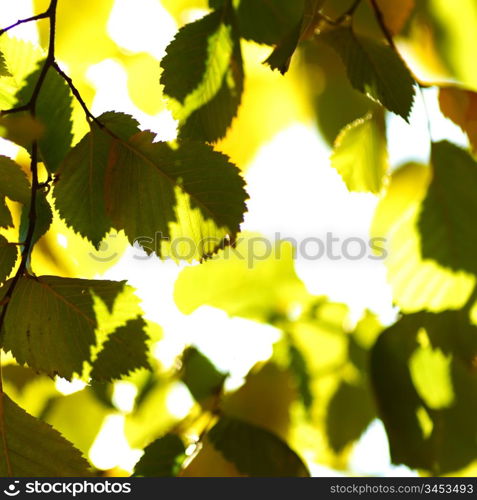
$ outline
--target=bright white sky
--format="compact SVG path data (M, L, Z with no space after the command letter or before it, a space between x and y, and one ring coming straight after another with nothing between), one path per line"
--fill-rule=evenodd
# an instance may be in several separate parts
M328 231L342 238L361 236L366 239L377 199L371 195L349 193L338 175L329 165L329 151L312 124L296 123L280 133L259 151L246 175L246 179L251 200L243 229L273 237L276 232L300 240L307 237L324 237ZM131 248L119 263L105 275L110 279L128 279L131 285L138 289L146 315L164 328L165 338L156 349L158 357L169 365L186 344L194 343L219 366L232 372L231 384L237 384L257 360L269 358L277 333L273 328L242 319L229 319L224 312L206 306L190 316L181 315L173 301L172 292L180 267L170 262L161 262L157 259L137 260L132 257L138 252ZM383 322L392 323L395 313L383 263L366 260L357 262L307 261L298 258L296 271L312 293L327 295L333 300L348 303L357 319L366 307L379 314ZM118 45L132 52L147 51L159 59L177 30L176 23L157 0L117 0L108 27L109 34ZM161 139L167 140L175 137L176 126L168 111L152 117L137 109L128 96L126 74L121 65L110 59L90 68L88 76L98 91L92 108L95 114L114 109L127 112L135 116L144 127L161 131ZM422 99L418 94L410 128L399 116L389 119L389 144L392 166L410 159L426 161L429 153L429 133ZM123 434L124 416L120 412L106 420L89 456L99 468L120 466L130 471L141 453L129 448ZM356 448L352 461L352 469L357 473L380 475L404 475L412 473L404 468L391 468L384 430L380 422L374 422ZM466 145L466 141L460 130L440 115L432 91L427 91L427 106L433 125L432 135L435 140L447 138ZM32 14L31 0L0 0L1 18L5 25ZM192 402L190 395L179 385L168 400L170 410L179 416L186 414ZM128 384L119 384L115 393L118 408L126 411L134 397L134 389ZM34 24L27 24L15 30L15 36L35 42L38 36ZM57 386L66 393L83 387L59 381ZM4 154L12 154L12 149L2 140L0 150ZM316 475L331 474L330 470L315 468ZM196 11L190 13L190 18L202 15ZM131 22L139 13L141 22ZM256 349L251 353L249 347L252 343Z

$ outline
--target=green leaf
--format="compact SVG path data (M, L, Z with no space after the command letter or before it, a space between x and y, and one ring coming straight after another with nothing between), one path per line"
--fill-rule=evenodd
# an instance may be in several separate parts
M183 27L168 47L167 52L161 63L163 70L161 82L164 87L164 92L169 99L169 106L180 127L179 137L212 142L225 136L227 130L237 113L243 94L244 76L239 34L237 30L234 12L229 0L226 0L220 9L195 22Z
M185 350L182 357L182 361L181 380L187 387L196 401L201 402L212 396L218 396L222 389L226 376L217 370L210 360L194 347L190 347Z
M36 112L36 118L44 127L44 131L39 140L39 149L42 160L50 173L55 173L70 149L73 137L72 132L72 96L66 82L53 68L49 68L37 99ZM39 78L41 71L41 66L26 79L25 86L17 93L17 100L19 105L29 102Z
M318 13L325 0L305 0L303 16L294 29L287 34L280 42L269 57L265 62L273 69L278 69L283 75L287 72L290 66L292 58L300 42L307 37L316 25L318 17Z
M11 244L7 240L4 236L0 235L0 284L10 275L14 268L18 257L18 249L17 245Z
M241 474L253 477L309 477L307 468L297 454L282 440L267 430L234 418L223 416L213 428L208 432L208 438L217 450L221 452L226 459L234 463Z
M53 215L51 207L46 198L46 194L41 191L38 191L36 197L36 207L35 228L32 241L32 245L35 245L38 241L49 229L53 221ZM23 206L21 216L19 234L20 243L26 241L28 230L30 223L29 217L31 200L29 203Z
M82 374L83 362L91 360L91 348L96 342L95 331L98 325L94 307L94 295L103 301L110 310L116 298L125 286L123 282L101 281L62 278L50 276L20 278L9 302L2 331L2 346L6 351L10 351L20 364L26 363L32 368L52 376L57 374L70 380L74 373ZM4 295L10 283L6 283L0 290L0 298ZM29 307L24 307L27 299Z
M197 260L208 257L224 245L226 240L234 240L243 219L246 195L243 180L237 168L229 162L227 157L215 151L208 145L196 142L181 142L174 147L164 143L155 143L152 132L139 132L134 121L125 115L109 114L100 117L101 122L114 131L114 136L94 124L90 133L69 154L59 172L60 178L54 190L55 206L66 223L97 246L110 229L124 230L130 242L140 244L148 254L153 252L162 257L172 257L177 260Z
M342 177L347 187L351 191L379 193L383 188L385 177L389 167L388 160L385 122L383 113L378 110L376 112L354 122L345 127L337 138L331 160L332 165Z
M262 44L275 45L281 42L298 24L303 14L304 4L304 0L241 0L237 9L237 14L240 31L241 36L247 40L252 40ZM223 5L226 0L209 0L210 7L217 8Z
M147 345L148 337L145 331L146 323L141 317L128 321L125 325L119 328L109 336L93 365L91 376L93 380L108 381L120 378L140 368L150 368L147 353Z
M392 459L394 463L403 463L412 468L425 469L436 475L452 473L464 468L477 458L477 423L474 416L477 409L477 375L473 367L477 353L477 328L469 323L468 311L448 311L440 314L421 313L404 317L380 336L371 354L371 376L378 407L389 438Z
M30 193L29 181L19 165L9 158L4 156L0 156L0 227L12 227L13 225L11 214L5 202L6 196L12 200L25 204L29 203Z
M325 33L320 37L326 42L340 55L347 70L348 77L353 87L384 106L389 110L408 120L415 94L413 77L403 61L390 47L363 36L355 34L350 28L341 27Z
M31 416L18 406L7 396L3 394L0 404L2 408L0 426L1 441L0 450L0 476L5 477L9 476L18 477L83 477L91 475L87 461L83 458L78 450L49 425Z
M475 195L477 187L477 163L469 153L448 142L433 143L432 152L432 166L433 176L425 199L423 203L418 225L421 239L422 258L434 260L441 265L454 271L466 271L477 274L477 263L475 257L475 250L477 243L477 229L474 224L477 217L477 201Z
M339 453L348 445L357 441L361 436L376 416L373 401L369 390L365 387L358 385L353 385L346 382L341 382L337 390L330 401L326 416L326 431L330 445L335 452Z
M168 434L163 437L155 441L145 448L144 454L136 466L134 472L134 477L176 477L179 472L186 457L185 453L186 449L181 439L176 434Z
M8 69L6 62L5 57L1 51L0 52L0 77L7 76L12 76Z

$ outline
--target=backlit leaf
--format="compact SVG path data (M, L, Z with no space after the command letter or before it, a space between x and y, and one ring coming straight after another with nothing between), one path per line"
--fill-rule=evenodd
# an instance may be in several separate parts
M389 168L385 125L383 113L377 110L374 114L370 114L352 123L343 129L336 141L334 151L331 158L332 166L339 172L350 191L378 193L382 190L386 174Z
M396 35L401 32L415 7L415 0L377 0L377 4L383 16L385 23L391 34Z
M149 254L154 252L160 256L189 260L202 259L217 251L227 238L234 240L243 218L246 196L243 180L238 171L224 155L216 152L208 145L196 142L181 142L176 146L155 142L151 132L139 132L134 121L128 116L108 113L100 117L101 122L115 132L112 134L94 124L90 133L70 153L59 172L60 178L54 190L55 205L61 216L73 229L89 239L96 247L110 229L124 230L131 243L138 242Z

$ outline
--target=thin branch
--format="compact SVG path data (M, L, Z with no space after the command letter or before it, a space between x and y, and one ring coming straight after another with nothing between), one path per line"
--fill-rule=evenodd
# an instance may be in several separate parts
M351 6L342 14L337 18L333 19L326 15L321 13L321 18L329 24L336 26L343 24L347 19L352 17L359 6L362 0L355 0Z
M0 36L12 29L13 29L23 24L31 22L36 21L50 17L50 14L48 9L47 11L46 11L42 13L28 18L19 20L15 23L5 28L0 30Z
M82 108L86 116L88 121L92 121L102 128L105 127L93 114L89 109L83 99L79 91L74 84L72 80L61 68L55 60L52 65L52 66L57 72L65 81L68 85L72 93Z
M4 304L0 314L0 336L4 326L6 315L14 293L20 279L24 276L27 271L28 264L34 243L34 239L37 217L36 204L38 191L41 187L38 176L38 142L34 141L31 148L31 173L32 177L31 186L31 194L29 212L29 222L20 264L2 300ZM50 22L50 31L48 52L47 57L44 63L30 100L26 105L21 107L22 110L29 111L32 117L36 117L36 109L37 101L48 71L55 61L55 43L56 21L56 12L58 0L51 0L50 6L45 14L40 14L40 18L49 18ZM2 435L2 445L4 449L7 473L10 478L13 474L6 439L4 412L4 395L3 380L1 374L1 358L0 360L0 428ZM29 20L35 20L33 17Z
M393 38L393 36L386 24L384 16L382 12L377 3L377 0L371 0L371 4L375 13L376 18L379 25L383 34L388 42L395 52L399 54L399 52Z

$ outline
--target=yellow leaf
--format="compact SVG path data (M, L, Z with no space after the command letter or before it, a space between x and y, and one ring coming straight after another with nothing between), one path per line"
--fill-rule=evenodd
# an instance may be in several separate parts
M415 0L377 0L378 6L384 17L385 24L393 35L397 35L401 32L410 16L415 6Z
M443 114L461 128L467 135L473 150L477 152L477 92L467 90L457 87L444 87L440 89L439 98L440 107Z

